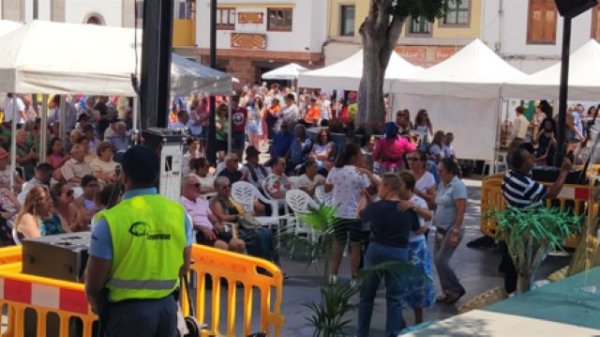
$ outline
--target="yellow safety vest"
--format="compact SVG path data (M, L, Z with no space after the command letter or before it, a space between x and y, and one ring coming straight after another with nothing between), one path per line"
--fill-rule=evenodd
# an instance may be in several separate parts
M158 195L142 195L124 200L114 207L101 213L100 216L107 221L112 240L113 258L107 286L109 290L109 302L116 302L132 299L159 299L170 295L179 285L179 271L184 262L183 253L186 243L184 210L182 206Z

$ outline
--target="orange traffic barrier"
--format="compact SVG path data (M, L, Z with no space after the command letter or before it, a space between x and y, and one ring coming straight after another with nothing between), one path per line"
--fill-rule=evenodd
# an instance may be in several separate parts
M593 193L593 187L586 185L573 185L565 184L557 198L546 200L546 207L557 207L564 211L570 211L574 215L579 216L584 215L583 221L587 221L590 216L594 220L598 214L598 202L595 200L591 201L590 197ZM503 210L506 206L501 187L505 173L485 177L482 182L481 195L481 213L480 228L481 232L488 236L494 236L497 225L494 219L486 215L489 211L498 210ZM572 248L576 248L580 240L580 236L574 236L566 240L565 247ZM553 183L542 183L550 187Z
M195 244L192 249L192 257L195 263L191 266L192 284L197 320L208 327L200 333L202 337L217 336L246 336L253 332L263 331L270 336L279 337L285 320L281 313L283 275L277 266L267 261ZM34 336L38 337L73 336L92 337L96 329L97 316L92 312L86 299L83 284L29 275L21 273L21 246L0 249L0 307L8 313L8 327L1 337L15 337ZM243 309L240 315L236 309L237 291L243 292ZM182 299L184 315L188 312L187 301ZM211 280L212 288L207 290L207 280ZM225 316L221 312L222 305L227 308ZM258 306L254 302L254 297L258 297ZM210 307L206 304L210 299ZM227 285L226 290L222 285Z

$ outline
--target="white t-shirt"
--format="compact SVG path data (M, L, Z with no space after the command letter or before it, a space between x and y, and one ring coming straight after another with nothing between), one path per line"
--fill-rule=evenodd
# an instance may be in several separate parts
M426 193L432 187L436 188L436 182L434 177L430 172L426 171L424 175L416 181L415 188L418 191L422 193Z
M305 173L297 178L295 185L296 188L301 189L305 188L308 189L312 189L319 185L323 185L325 183L326 179L324 176L317 174L312 181Z
M329 110L331 106L331 102L329 100L325 99L320 103L321 119L325 120L329 120L331 118Z
M14 95L13 98L6 97L4 101L3 108L4 106L4 122L9 122L13 120L13 109ZM21 98L17 97L16 99L17 109L17 115L19 116L19 112L25 110L25 105L21 99ZM25 123L25 120L23 118L19 117L18 121L19 125Z
M413 204L414 204L419 208L428 208L427 202L423 199L415 194L414 193L410 200ZM424 234L415 234L415 233L411 231L409 237L409 242L413 242L421 240L425 240L425 238ZM428 224L427 223L423 218L419 216L418 219L419 219L419 223L421 227L422 227Z
M361 198L361 191L370 186L370 180L366 175L360 174L357 167L352 165L347 165L341 168L334 168L330 171L326 180L326 183L333 186L331 203L338 206L337 215L339 218L348 219L358 219L357 209Z

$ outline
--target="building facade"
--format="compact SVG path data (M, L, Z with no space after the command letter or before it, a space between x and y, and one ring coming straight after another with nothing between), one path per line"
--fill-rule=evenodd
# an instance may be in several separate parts
M405 23L396 50L405 59L417 65L428 66L435 64L451 56L462 47L480 36L483 0L463 0L459 2L450 1L448 13L442 18L430 22L423 18L408 18ZM328 40L324 49L326 64L334 63L349 56L361 48L359 29L368 13L370 1L358 0L328 0L328 9L330 13L328 25Z
M505 59L516 67L527 73L535 72L560 61L562 48L563 20L557 11L555 0L486 0L483 10L482 24L483 28L481 34L483 41ZM600 39L600 5L572 19L571 51L575 50L591 39Z
M327 0L219 0L217 12L217 42L218 68L234 75L243 84L259 82L262 73L288 63L293 62L309 67L317 67L323 64L323 45L327 36ZM197 0L196 21L197 51L204 63L208 63L210 40L210 15L209 0Z

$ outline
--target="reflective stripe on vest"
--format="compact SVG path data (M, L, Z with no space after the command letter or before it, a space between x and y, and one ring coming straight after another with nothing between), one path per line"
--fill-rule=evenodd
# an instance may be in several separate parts
M113 256L108 285L110 302L118 302L131 299L159 299L169 296L176 288L179 282L178 278L180 269L183 264L183 252L186 246L185 217L184 211L182 206L158 195L140 195L122 201L114 207L100 214L107 221L111 236L113 251Z
M113 278L108 282L108 286L113 287L124 289L130 289L139 290L143 289L156 290L172 290L176 286L178 281L177 279L173 280L126 280Z

